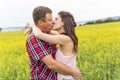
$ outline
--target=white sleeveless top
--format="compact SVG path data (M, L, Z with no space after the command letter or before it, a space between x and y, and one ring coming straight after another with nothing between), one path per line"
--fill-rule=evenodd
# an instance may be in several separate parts
M61 62L69 66L70 67L75 68L76 66L76 55L72 54L74 55L70 55L66 56L61 52L60 48L60 46L57 50L55 57L56 57L56 60ZM58 73L57 76L57 80L69 79L73 79L74 78L70 75L65 75Z

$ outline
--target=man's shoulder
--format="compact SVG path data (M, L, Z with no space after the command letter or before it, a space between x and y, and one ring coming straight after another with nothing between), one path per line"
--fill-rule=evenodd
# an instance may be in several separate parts
M33 35L32 33L27 36L27 41L30 41L35 38L34 33Z
M32 33L28 35L28 39L36 39L41 40L39 39Z
M32 33L30 35L29 33L27 40L32 41L36 41L38 43L42 42L43 43L49 44L49 42L46 42L38 38Z
M28 38L34 37L36 36L32 33L28 35Z

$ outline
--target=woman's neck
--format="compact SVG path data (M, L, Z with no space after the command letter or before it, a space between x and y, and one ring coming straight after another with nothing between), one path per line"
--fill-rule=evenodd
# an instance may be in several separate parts
M66 32L62 29L58 30L59 33L64 33Z

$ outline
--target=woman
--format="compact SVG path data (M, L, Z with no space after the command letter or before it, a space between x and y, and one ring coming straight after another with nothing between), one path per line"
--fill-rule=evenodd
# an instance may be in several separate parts
M50 31L50 34L46 34L42 32L35 26L31 27L33 28L33 32L37 38L38 37L40 39L45 41L48 42L55 44L59 44L59 46L56 53L56 60L57 60L73 68L76 68L76 56L78 48L77 49L78 44L78 40L75 34L75 32L74 28L76 27L76 22L75 24L74 18L71 13L64 11L60 11L55 19L54 26L53 25L53 29L54 30ZM68 75L63 75L58 73L57 78L57 80L75 80L72 76ZM55 30L59 32L52 31Z

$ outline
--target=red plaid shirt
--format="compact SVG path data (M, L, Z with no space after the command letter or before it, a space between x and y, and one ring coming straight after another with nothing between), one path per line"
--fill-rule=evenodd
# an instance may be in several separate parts
M56 50L55 45L49 43L41 40L37 38L32 34L31 33L28 37L28 39L26 41L26 47L30 60L30 74L31 80L57 80L56 77L57 77L57 73L55 71L51 70L47 67L48 66L44 64L41 60L42 58L49 54L51 54L55 60L55 56Z

